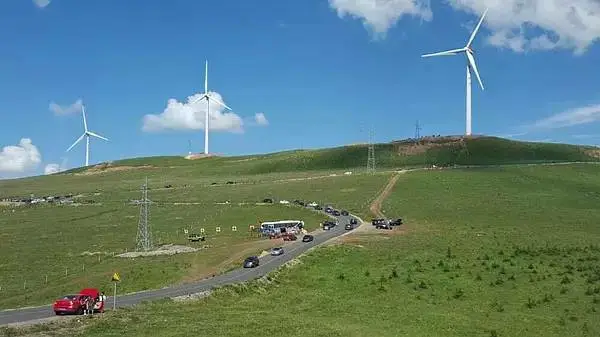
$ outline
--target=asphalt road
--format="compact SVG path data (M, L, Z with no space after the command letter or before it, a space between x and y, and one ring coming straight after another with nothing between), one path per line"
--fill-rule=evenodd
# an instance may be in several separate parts
M319 229L312 233L315 237L312 242L305 243L301 241L301 237L296 241L286 245L284 249L284 254L279 256L272 256L268 255L260 258L260 265L255 268L239 268L223 274L191 283L159 289L140 292L121 296L117 296L117 307L131 306L146 301L188 295L213 289L215 287L247 281L259 278L276 269L285 263L297 257L308 250L346 232L344 225L350 222L350 218L356 218L359 225L363 225L358 218L351 215L336 217L339 225L330 230L326 231ZM0 311L0 325L37 320L56 316L50 304L46 306ZM113 309L113 298L108 295L106 306L107 310ZM55 294L59 297L64 294Z

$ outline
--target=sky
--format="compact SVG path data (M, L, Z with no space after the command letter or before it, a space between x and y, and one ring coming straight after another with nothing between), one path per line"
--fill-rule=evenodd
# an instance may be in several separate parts
M90 139L90 164L133 157L195 153L203 152L205 100L196 101L204 92L205 63L208 59L208 89L215 101L210 104L210 153L234 155L326 147L368 142L371 130L375 141L382 142L413 137L418 120L421 135L456 135L465 133L465 91L466 61L464 55L422 58L422 54L463 47L482 13L488 8L487 16L472 45L485 90L472 78L473 133L523 140L600 145L600 78L598 72L600 61L600 0L270 0L252 1L226 0L173 0L169 1L115 0L2 0L0 10L0 179L51 173L85 164L85 141L66 151L83 132L82 105L85 109L89 130L110 140ZM233 109L227 111L216 100Z

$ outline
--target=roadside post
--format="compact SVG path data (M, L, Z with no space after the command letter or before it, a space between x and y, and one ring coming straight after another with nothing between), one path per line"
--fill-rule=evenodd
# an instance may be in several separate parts
M117 290L117 283L121 281L120 276L117 272L115 272L112 277L112 282L114 283L113 302L113 310L116 310Z

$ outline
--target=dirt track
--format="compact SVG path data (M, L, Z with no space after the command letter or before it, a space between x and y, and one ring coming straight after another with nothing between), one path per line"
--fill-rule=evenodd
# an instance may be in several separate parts
M400 171L392 177L382 191L371 204L369 209L375 216L381 218L385 218L385 215L382 213L381 208L382 204L391 192L397 181L400 175L406 171Z

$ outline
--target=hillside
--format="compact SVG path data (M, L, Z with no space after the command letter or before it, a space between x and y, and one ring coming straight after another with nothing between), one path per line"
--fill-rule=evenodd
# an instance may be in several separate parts
M476 137L448 136L446 137L424 137L418 142L410 139L375 145L377 167L382 168L433 165L441 166L458 165L488 165L524 163L600 161L600 150L595 147L564 144L523 142L494 137ZM65 172L67 173L80 172L84 170L100 171L116 167L167 167L172 168L193 167L204 175L243 174L261 174L275 172L291 172L336 169L361 168L366 166L368 149L368 144L361 144L314 150L297 150L266 154L231 157L214 157L191 160L180 157L155 157L128 159L100 165L90 169L81 168Z

